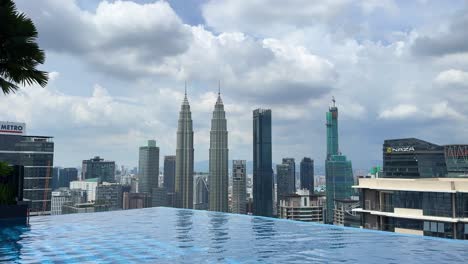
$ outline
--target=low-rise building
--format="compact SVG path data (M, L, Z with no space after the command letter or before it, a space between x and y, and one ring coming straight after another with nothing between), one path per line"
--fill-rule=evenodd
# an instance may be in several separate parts
M357 196L353 196L348 199L336 199L334 202L334 218L333 225L352 227L360 227L361 222L360 219L360 215L352 210L360 206L360 202Z
M303 189L296 191L296 194L291 194L283 196L280 200L279 205L279 218L295 220L302 221L314 222L318 222L323 223L323 214L325 201L325 197L322 195L311 194L309 191L310 190Z
M122 202L123 198L122 191L122 185L117 183L111 183L105 182L103 183L98 185L96 189L96 204L108 206L110 210L118 210L122 209Z

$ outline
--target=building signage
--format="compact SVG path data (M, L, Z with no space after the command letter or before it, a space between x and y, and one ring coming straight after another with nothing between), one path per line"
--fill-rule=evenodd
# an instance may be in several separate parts
M415 148L412 146L408 146L404 147L387 147L387 153L398 152L411 152L415 151Z
M20 135L25 135L26 131L26 124L24 123L10 122L0 121L0 134Z

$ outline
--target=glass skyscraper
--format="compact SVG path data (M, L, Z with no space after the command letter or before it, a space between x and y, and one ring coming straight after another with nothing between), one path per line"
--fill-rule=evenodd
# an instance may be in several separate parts
M97 156L89 160L83 160L82 165L82 180L97 178L99 178L99 182L115 182L115 161L106 161L98 156Z
M23 201L30 201L30 212L31 216L35 215L50 214L51 210L52 174L53 166L54 144L51 137L43 136L32 136L16 135L0 134L0 161L5 162L11 165L19 165L24 166L24 176Z
M164 180L163 184L166 189L168 193L174 193L175 189L175 174L176 160L176 156L165 156L164 159L164 170L163 174Z
M335 99L333 98L333 105L331 106L326 114L327 140L327 157L325 163L326 185L326 200L327 206L325 223L333 223L334 209L334 201L337 199L348 199L353 193L352 186L354 182L351 161L348 161L345 156L339 152L338 135L338 109L335 105Z
M314 189L314 162L315 161L310 158L306 157L304 157L301 162L300 165L300 179L301 189L306 189L313 193Z
M147 146L143 146L139 148L139 166L138 173L139 181L138 188L140 193L146 193L151 194L153 188L158 188L159 174L159 147L156 146L156 140L149 140Z
M273 217L273 182L272 159L272 133L271 110L267 109L257 109L253 111L253 214L255 215Z

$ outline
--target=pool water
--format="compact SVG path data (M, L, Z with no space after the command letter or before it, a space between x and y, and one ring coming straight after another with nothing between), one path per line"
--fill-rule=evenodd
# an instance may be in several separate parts
M31 218L29 227L0 227L0 262L39 263L215 263L329 263L334 262L353 263L465 263L468 258L468 242L464 241L432 238L332 226L259 217L211 212L158 207L145 209L83 214L37 217Z

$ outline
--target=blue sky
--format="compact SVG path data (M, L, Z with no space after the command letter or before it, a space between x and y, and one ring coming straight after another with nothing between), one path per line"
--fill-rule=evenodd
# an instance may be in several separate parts
M340 150L352 160L355 168L365 169L381 157L383 139L415 137L441 144L468 143L468 33L468 9L466 1L327 0L323 1L299 0L288 1L272 0L240 1L236 0L200 1L191 0L155 1L119 1L51 0L39 1L17 0L18 8L32 18L38 28L40 46L46 51L47 61L41 68L51 72L51 79L47 88L27 87L16 94L2 97L0 104L4 120L26 122L29 134L54 135L56 145L55 164L61 166L78 166L82 160L97 155L131 167L137 164L138 147L150 139L156 139L161 149L161 156L175 154L175 134L179 109L183 96L184 81L187 80L195 130L195 161L208 160L210 119L216 99L217 83L221 79L223 99L228 119L230 158L252 160L252 110L259 107L271 108L273 112L273 162L280 162L282 157L312 157L318 165L323 163L325 152L325 113L334 95L339 109Z

